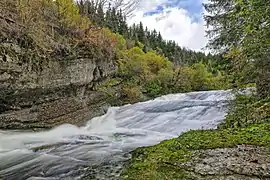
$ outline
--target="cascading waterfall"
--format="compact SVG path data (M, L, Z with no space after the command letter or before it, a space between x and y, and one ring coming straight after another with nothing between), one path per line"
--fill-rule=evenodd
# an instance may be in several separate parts
M9 180L40 179L82 179L86 178L93 179L118 179L124 162L130 158L129 152L141 146L148 146L156 144L163 140L176 137L183 132L192 129L203 129L216 128L217 124L223 120L226 113L228 101L233 97L231 91L207 91L205 92L196 92L179 94L175 94L163 96L150 101L119 107L111 107L106 114L100 117L93 118L83 127L77 127L69 124L65 124L48 131L38 132L0 131L0 178Z

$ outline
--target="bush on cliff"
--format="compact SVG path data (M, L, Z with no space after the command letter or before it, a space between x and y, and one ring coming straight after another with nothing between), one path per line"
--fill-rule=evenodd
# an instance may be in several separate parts
M18 45L27 49L31 49L28 54L34 54L39 56L35 59L42 58L48 60L51 58L62 57L75 56L83 55L96 56L96 57L105 55L112 56L115 52L115 47L117 43L117 36L108 30L99 27L92 24L91 20L81 15L77 6L73 0L35 0L31 1L25 0L12 0L8 1L1 1L0 6L3 11L4 16L4 20L12 22L0 27L1 35L1 39L3 43L11 41L18 41Z

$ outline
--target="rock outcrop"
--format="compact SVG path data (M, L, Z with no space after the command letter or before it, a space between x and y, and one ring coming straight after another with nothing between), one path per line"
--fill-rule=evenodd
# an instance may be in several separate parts
M34 63L22 63L19 57L23 50L15 44L9 44L5 43L0 46L13 53L0 54L0 128L9 128L13 129L22 128L49 128L64 123L68 123L77 124L103 113L108 105L106 102L106 94L94 90L95 84L105 78L115 70L112 58L108 57L102 59L78 58L58 60L53 59L41 65L38 71L33 67Z
M59 23L50 16L44 18L43 29L40 28L35 21L28 25L23 24L16 6L16 1L0 1L0 129L23 129L50 128L63 123L81 124L95 116L103 114L106 110L108 106L106 102L107 95L96 90L96 85L105 79L116 70L114 63L115 55L114 50L94 44L86 43L83 38L70 33L69 28L59 30ZM37 43L42 42L45 47L49 47L48 52ZM54 33L49 30L55 26ZM41 39L40 32L43 32Z
M270 166L269 149L264 147L260 147L243 145L236 148L221 148L205 150L201 150L197 152L195 157L191 161L184 163L177 164L173 164L173 166L184 169L194 177L197 179L229 180L253 180L266 179L270 177Z

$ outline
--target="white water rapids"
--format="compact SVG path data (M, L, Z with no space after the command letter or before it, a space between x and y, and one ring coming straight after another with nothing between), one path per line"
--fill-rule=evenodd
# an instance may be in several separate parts
M231 91L210 91L206 92L198 92L170 95L164 96L150 101L119 107L111 107L104 116L94 118L87 123L84 127L78 127L71 125L63 125L51 130L43 132L32 132L0 131L0 179L14 180L37 179L83 179L87 177L89 179L118 179L124 162L130 158L129 152L141 146L148 146L156 144L163 140L176 137L183 132L192 129L204 129L215 128L219 122L223 120L226 113L228 101L232 96Z

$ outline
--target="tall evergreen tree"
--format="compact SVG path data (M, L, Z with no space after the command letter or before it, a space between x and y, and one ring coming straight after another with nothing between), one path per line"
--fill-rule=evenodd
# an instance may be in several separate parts
M97 12L96 23L101 26L104 26L105 24L105 14L104 13L102 4L101 3L98 5Z
M138 38L139 41L143 43L145 43L145 35L144 28L142 22L140 22L137 28Z
M112 18L112 13L111 15L112 11L111 4L109 4L108 8L105 14L105 26L109 28L110 29L114 28L113 27L112 21L113 23Z
M112 31L116 33L116 32L120 31L119 30L118 26L119 28L118 21L117 12L115 8L113 6L111 13L112 27Z

